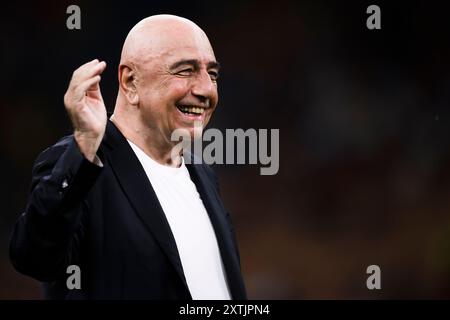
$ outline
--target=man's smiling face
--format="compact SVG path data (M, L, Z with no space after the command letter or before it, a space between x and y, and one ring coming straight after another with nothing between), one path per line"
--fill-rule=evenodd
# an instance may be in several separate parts
M137 66L138 75L137 90L142 119L151 129L169 140L173 131L177 129L187 129L193 136L194 130L194 121L200 121L204 128L209 121L216 107L218 101L217 82L219 67L208 39L201 29L185 24L177 24L170 28L162 27L159 31L161 36L149 43L150 54L142 58L142 64ZM144 48L141 53L146 53Z

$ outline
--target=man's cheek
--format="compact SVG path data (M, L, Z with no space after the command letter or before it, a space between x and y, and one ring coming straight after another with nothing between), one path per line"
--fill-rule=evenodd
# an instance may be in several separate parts
M171 82L169 87L167 89L171 94L173 96L181 98L185 96L189 89L189 79L185 78L176 78Z

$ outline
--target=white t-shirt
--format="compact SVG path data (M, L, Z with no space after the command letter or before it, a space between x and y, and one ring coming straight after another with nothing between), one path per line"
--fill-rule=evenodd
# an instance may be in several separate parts
M172 231L176 243L186 279L192 298L202 300L230 300L230 295L215 233L208 215L195 185L192 181L183 159L181 166L177 168L160 164L148 156L138 147L128 140L128 141L142 165L157 196Z

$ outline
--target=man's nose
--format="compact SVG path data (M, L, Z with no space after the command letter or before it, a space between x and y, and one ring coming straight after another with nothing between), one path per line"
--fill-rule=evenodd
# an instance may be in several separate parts
M213 99L217 93L217 86L213 81L207 71L203 71L199 73L197 77L196 77L192 86L192 94L198 98L203 102L207 102L209 100Z

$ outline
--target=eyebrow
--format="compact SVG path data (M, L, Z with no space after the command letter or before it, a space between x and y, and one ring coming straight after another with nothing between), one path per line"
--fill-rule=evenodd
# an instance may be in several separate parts
M180 60L172 64L170 67L171 70L175 69L183 65L191 65L198 69L200 65L200 61L196 59L182 59L184 60ZM206 64L208 69L214 68L219 70L220 68L220 66L219 62L215 61L212 61Z

